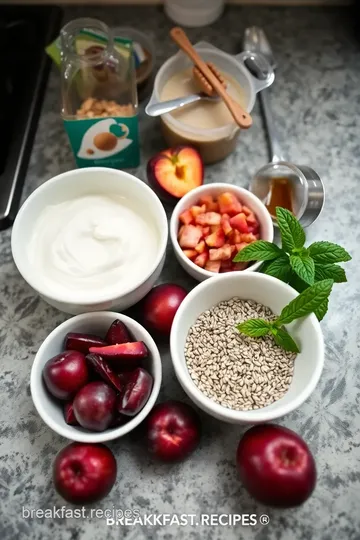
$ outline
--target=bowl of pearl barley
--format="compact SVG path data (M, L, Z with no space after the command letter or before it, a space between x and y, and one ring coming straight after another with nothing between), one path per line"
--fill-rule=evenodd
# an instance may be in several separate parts
M193 289L182 302L175 316L172 327L170 341L171 356L176 375L185 392L196 405L215 418L234 424L256 424L280 418L298 408L314 391L322 372L324 360L324 343L320 325L314 313L286 325L286 329L298 345L300 353L289 352L277 345L271 335L254 338L240 333L236 326L249 319L260 318L270 321L280 314L281 310L299 294L296 290L276 278L258 273L226 273L202 282Z

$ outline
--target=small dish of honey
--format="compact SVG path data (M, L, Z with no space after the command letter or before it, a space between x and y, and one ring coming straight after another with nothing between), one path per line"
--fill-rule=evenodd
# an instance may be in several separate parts
M274 226L277 226L276 215L276 207L279 206L287 209L292 212L299 221L305 227L313 223L320 213L323 207L324 201L324 189L323 182L314 170L306 166L298 166L288 162L282 161L268 163L255 174L248 189L257 196L264 204L268 210L272 218Z

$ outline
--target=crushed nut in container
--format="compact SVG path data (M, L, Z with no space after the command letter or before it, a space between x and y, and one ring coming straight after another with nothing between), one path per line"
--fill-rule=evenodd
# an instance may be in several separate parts
M98 99L90 97L84 101L79 109L77 110L76 115L79 118L86 118L107 117L118 116L122 117L129 116L133 116L135 113L133 105L131 103L124 105L120 105L112 100Z

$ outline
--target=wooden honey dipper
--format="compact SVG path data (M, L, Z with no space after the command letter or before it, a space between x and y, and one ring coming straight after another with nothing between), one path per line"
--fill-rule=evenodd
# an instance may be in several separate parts
M212 97L217 95L216 91L203 74L197 66L193 66L193 76L198 82L203 92L209 96ZM225 79L217 68L214 63L210 62L206 62L208 67L226 90L227 85Z
M205 93L210 96L217 94L221 97L229 110L238 126L244 129L248 129L252 124L252 119L250 114L242 108L240 104L231 97L227 92L224 78L219 72L214 64L210 63L205 63L194 48L184 31L180 27L175 27L170 31L170 35L173 40L189 57L195 65L193 73Z

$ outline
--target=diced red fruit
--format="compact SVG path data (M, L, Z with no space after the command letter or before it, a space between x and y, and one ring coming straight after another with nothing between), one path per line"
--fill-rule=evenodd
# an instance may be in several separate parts
M230 225L241 233L248 233L248 227L245 214L241 213L239 213L231 218L230 221Z
M226 260L220 261L221 266L220 269L221 272L227 272L232 271L232 263L230 259Z
M248 224L253 226L258 225L258 222L256 218L254 213L252 212L251 211L248 215L244 214L246 215L246 220Z
M63 407L65 421L68 425L79 426L79 424L77 420L76 419L73 408L73 403L72 401L64 404L64 409Z
M89 352L89 348L95 346L103 346L107 344L101 337L91 334L78 333L74 332L71 332L66 335L65 340L65 344L64 346L65 350L75 350L86 354Z
M241 251L243 249L248 246L248 243L244 242L240 242L240 243L235 244L237 252Z
M97 374L107 383L117 391L120 392L123 390L123 384L121 381L119 376L113 370L110 366L107 361L97 354L91 353L86 356L86 359L89 365L93 370Z
M230 218L228 214L223 214L221 218L221 225L226 236L228 236L232 233L233 229L230 223Z
M204 268L209 256L207 252L203 252L195 258L193 262L198 266Z
M230 259L232 255L232 248L229 244L225 244L224 246L217 249L210 249L209 252L209 257L210 261L220 261Z
M233 244L236 244L241 242L241 234L238 230L234 229L233 230L233 231L229 237L229 242Z
M246 206L242 205L235 195L229 192L224 192L215 198L210 195L201 196L196 204L189 209L193 220L187 225L182 225L179 230L179 244L183 248L184 254L196 264L201 267L216 273L237 270L242 270L247 267L249 263L232 263L233 257L245 247L259 238L259 223L253 211ZM190 219L188 214L184 213L183 222ZM197 226L198 231L194 231L194 220Z
M193 225L186 225L183 230L181 235L179 239L179 243L182 248L195 248L198 243L202 237L202 229Z
M194 249L195 250L190 249L186 249L188 250L183 250L184 255L188 258L192 260L193 259L198 255L198 252Z
M233 271L240 271L245 270L249 263L245 262L236 262L238 263L233 263Z
M198 206L199 205L195 205L190 208L190 211L194 219L197 216L206 212L206 205Z
M217 201L214 201L213 197L210 195L204 195L199 199L199 203L202 205L206 204L206 211L211 212L218 212L219 210L219 205Z
M188 225L194 222L194 219L193 215L189 209L187 209L179 215L179 219L184 225Z
M243 205L242 208L242 212L247 216L253 213L247 206Z
M113 321L113 322L109 328L105 338L106 344L113 345L123 343L127 343L133 341L132 337L129 332L125 324L121 320L117 319Z
M242 210L242 205L238 200L236 196L229 192L225 192L220 194L218 198L219 208L220 214L227 214L233 216L241 212Z
M212 271L210 272L218 273L220 270L221 261L212 261L208 260L206 263L205 268L205 270Z
M259 238L259 225L252 226L250 225L249 224L248 229L249 233L253 233L253 234L258 236Z
M250 243L254 242L258 239L257 236L251 233L246 233L248 234L241 234L241 242L245 242L249 244Z
M198 255L199 254L203 253L206 249L206 244L204 240L201 240L197 246L196 245L195 249Z
M218 248L224 245L225 241L225 236L224 231L220 228L218 230L206 237L205 241L208 246L210 247L214 247Z
M120 397L117 408L119 413L129 416L134 416L144 407L151 393L153 382L153 378L146 370L139 368L130 374L123 396Z
M206 213L198 215L195 220L197 224L202 226L207 225L219 225L221 221L221 216L219 213L215 212L206 212Z

